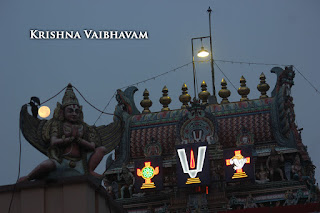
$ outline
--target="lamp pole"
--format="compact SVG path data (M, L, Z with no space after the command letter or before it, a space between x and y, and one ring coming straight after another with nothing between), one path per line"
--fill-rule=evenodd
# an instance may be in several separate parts
M213 89L213 93L211 97L209 97L209 101L214 104L217 103L216 92L215 88L215 84L214 67L213 55L212 46L212 42L211 25L211 13L212 11L210 7L209 7L207 11L209 14L209 27L210 37L209 35L210 39L210 53L211 51L210 60L211 67L212 81Z
M202 44L202 39L210 38L210 51L211 53L209 54L209 52L205 50L203 46L201 47L201 51L198 52L198 57L206 57L206 56L210 55L210 61L212 78L213 89L213 93L210 97L209 95L209 103L212 104L216 104L217 102L215 86L214 69L214 64L212 47L212 43L211 24L211 13L212 11L210 7L209 7L207 11L209 14L209 31L210 35L208 36L192 38L191 40L192 48L192 57L193 71L194 89L194 95L195 99L197 95L196 92L196 75L195 66L194 53L193 40L201 39L201 46Z
M196 78L195 69L194 54L193 44L193 40L194 38L191 39L192 49L192 58L193 72L193 76L194 90L194 98L198 97L197 96L196 91L196 83L195 76Z

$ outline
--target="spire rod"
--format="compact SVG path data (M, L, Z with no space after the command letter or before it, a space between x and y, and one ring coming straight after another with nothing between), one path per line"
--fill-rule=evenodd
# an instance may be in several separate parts
M209 35L210 39L210 50L211 54L210 58L211 70L212 78L213 92L212 96L209 98L211 99L210 102L215 104L216 102L217 104L216 92L215 88L215 84L214 67L213 55L212 46L212 41L211 24L211 13L212 11L210 7L209 7L207 11L209 14L209 27L210 37Z

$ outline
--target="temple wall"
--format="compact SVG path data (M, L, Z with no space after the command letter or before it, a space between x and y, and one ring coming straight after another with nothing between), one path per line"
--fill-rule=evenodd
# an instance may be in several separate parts
M104 213L123 212L123 209L117 203L107 196L106 192L103 187L95 183L89 178L77 177L65 178L54 183L48 183L43 181L39 181L17 184L15 191L10 213L70 213L74 212L81 213ZM0 212L8 212L14 186L15 185L9 185L5 186L0 186Z

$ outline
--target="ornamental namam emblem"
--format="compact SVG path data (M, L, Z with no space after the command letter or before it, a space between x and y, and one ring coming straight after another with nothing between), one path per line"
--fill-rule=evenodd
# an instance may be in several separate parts
M206 184L210 182L206 174L209 173L208 159L206 159L207 153L207 143L193 143L195 144L177 145L178 161L177 170L178 178L178 185L183 186L186 184L188 185L193 184Z
M205 111L205 106L194 104L193 107L189 108L187 115L182 118L178 125L178 143L176 144L177 160L177 165L178 185L181 187L189 186L195 184L208 185L210 182L210 173L209 160L207 156L208 148L208 144L214 144L216 140L215 141L216 125L215 118Z
M188 108L188 112L179 122L177 126L177 134L178 132L177 138L180 144L185 144L202 142L206 142L209 144L213 144L217 142L217 122L215 118L212 114L205 111L205 106L198 104L193 104L193 107Z

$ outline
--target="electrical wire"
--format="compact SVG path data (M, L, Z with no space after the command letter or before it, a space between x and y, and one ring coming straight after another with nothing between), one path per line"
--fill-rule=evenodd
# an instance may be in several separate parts
M106 106L104 107L103 111L105 111L107 107L108 107L111 102L111 101L113 98L114 96L115 98L116 93L116 91L110 99ZM99 117L97 118L93 125L97 124L96 123L100 118L103 113L100 113Z
M125 86L119 89L129 88L128 87L140 84L141 83L145 83L145 82L150 80L154 80L159 77L175 71L189 65L190 64L192 64L192 62L189 62L189 63L182 65L176 68L160 74L150 78L137 82L127 86Z
M18 172L18 176L15 184L14 185L11 198L9 206L8 213L10 213L12 204L13 202L15 192L17 183L20 177L21 165L21 156L22 150L21 135L21 130L20 126L21 124L19 121L19 161Z
M250 62L242 61L238 61L224 60L220 60L216 59L213 61L217 61L227 63L236 63L241 64L256 65L273 66L284 66L282 67L291 66L289 65L282 64L264 63ZM294 69L302 76L315 91L319 94L320 94L320 93L319 89L316 88L297 68L297 67L293 65ZM195 61L199 63L205 62L209 62L211 60L205 60L203 61ZM215 63L216 65L223 74L223 72L222 71L216 63ZM235 88L233 84L232 84L230 80L228 80L233 86ZM224 76L227 78L227 77L225 74Z
M193 62L188 62L190 63L187 63L176 68L160 74L150 78L134 83L127 86L122 87L119 89L124 89L129 87L132 86L137 85L138 87L138 84L148 82L146 81L155 80L157 78L172 72L175 72L177 70L187 66ZM116 92L110 99L106 106L105 106L103 111L105 110L110 103L112 99L115 96ZM97 119L94 124L98 121L103 113L101 113Z
M276 66L288 66L290 65L279 64L263 63L252 62L240 61L223 60L218 60L216 59L213 61L216 61L230 63L246 64L253 65L260 65L271 66L269 65Z
M297 66L293 66L296 71L308 82L310 86L314 88L317 93L320 94L319 90L303 75L296 67Z
M287 65L282 64L264 63L250 62L244 61L240 61L222 60L216 59L215 58L214 63L219 70L236 91L237 91L237 89L220 67L216 62L217 61L227 63L234 63L243 64L254 65L275 66L289 66ZM152 77L120 88L121 89L127 88L131 86L137 85L137 87L140 83L144 83L151 80L155 80L157 78L175 71L191 64L193 62L189 62L176 68L160 74ZM112 96L107 104L102 111L97 108L94 106L88 101L86 99L79 91L76 87L74 87L80 95L85 101L87 103L92 107L101 113L97 119L94 124L94 126L99 119L100 119L102 114L113 115L115 114L109 113L104 112L105 110L109 105L116 93ZM293 66L298 73L308 82L310 86L314 88L317 93L320 94L319 90L298 70L295 66ZM65 87L55 95L47 100L41 103L40 105L44 104L45 103L54 98L62 92L66 87ZM196 61L194 62L201 63L208 62L212 60L202 60L200 61ZM197 77L195 75L195 79L197 82ZM198 85L198 82L195 84Z
M65 87L55 95L45 101L40 104L41 105L49 101L54 98L58 95L63 91L64 91L67 86Z
M225 77L230 83L236 91L237 91L236 87L234 85L222 70L215 61L214 63L217 67L219 70Z
M93 105L88 101L86 99L76 87L72 86L80 95L84 100L85 102L95 109L103 114L111 115L115 115L112 113L108 113L100 110Z

